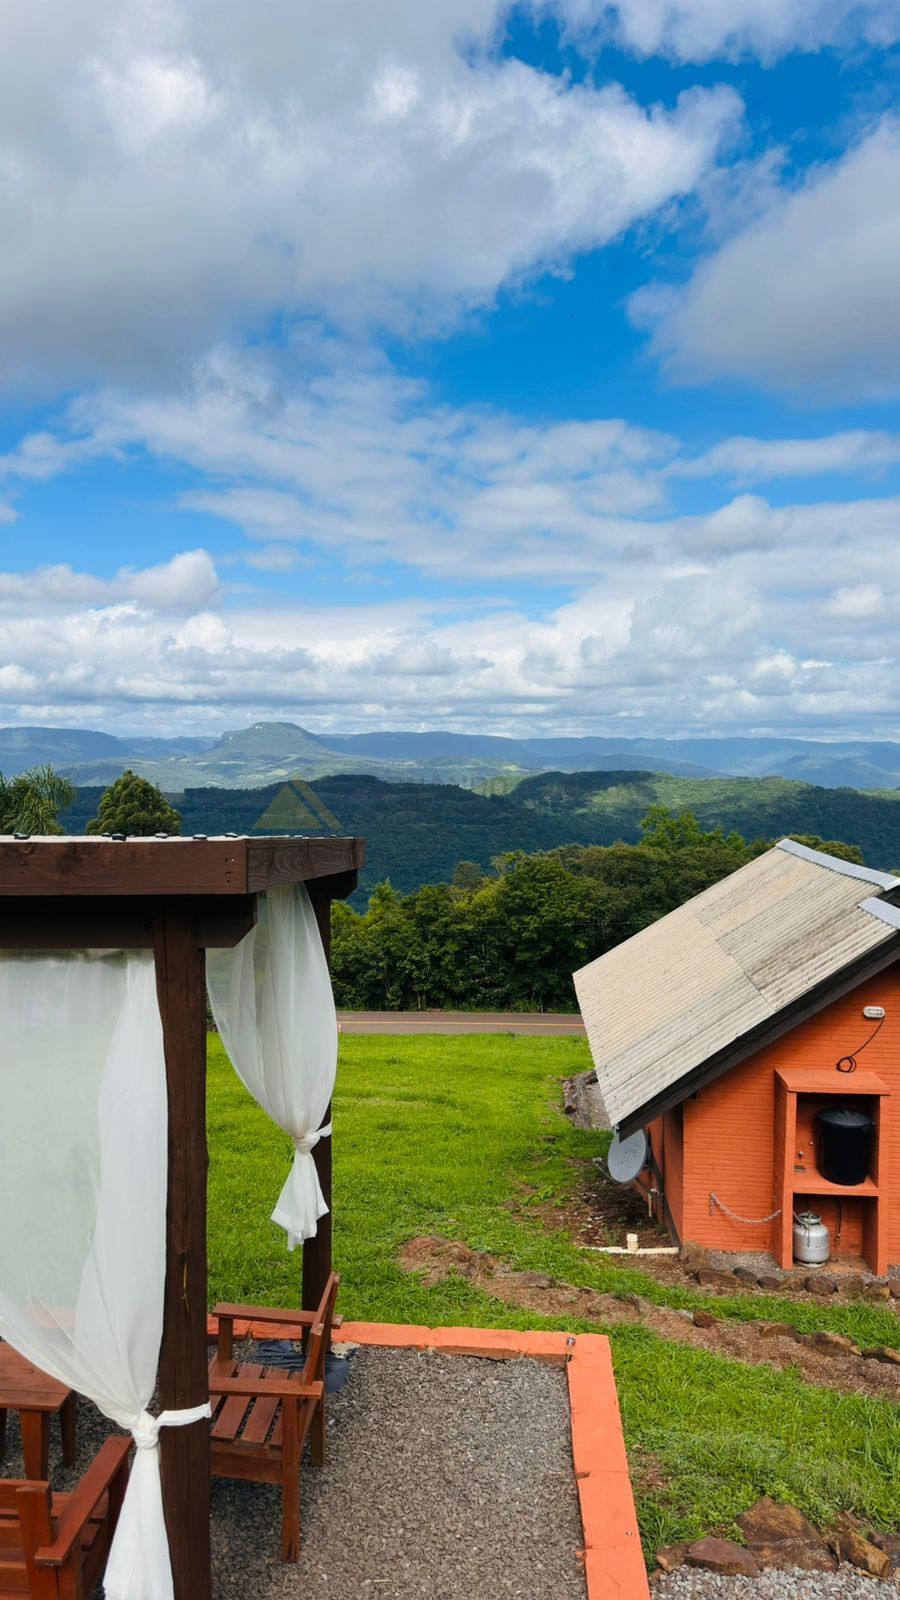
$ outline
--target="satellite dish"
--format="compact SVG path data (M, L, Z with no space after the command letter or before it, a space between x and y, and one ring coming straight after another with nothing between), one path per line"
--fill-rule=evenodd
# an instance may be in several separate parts
M608 1152L607 1165L610 1177L619 1184L626 1184L632 1182L648 1163L649 1153L649 1142L645 1129L640 1129L623 1139L616 1135Z

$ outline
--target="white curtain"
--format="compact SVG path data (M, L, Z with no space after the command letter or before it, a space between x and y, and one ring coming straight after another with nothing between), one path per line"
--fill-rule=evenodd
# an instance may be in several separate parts
M337 1060L337 1024L328 966L309 896L301 883L260 894L258 923L234 949L207 951L207 982L212 1012L229 1059L250 1093L294 1142L294 1161L271 1218L287 1230L289 1250L316 1234L318 1219L327 1211L311 1152L320 1138L330 1135L331 1125L322 1126L334 1086Z
M0 955L0 1335L41 1369L96 1403L106 1416L133 1435L138 1448L105 1580L107 1600L171 1600L173 1589L160 1486L157 1438L160 1425L185 1423L209 1412L209 1407L152 1417L147 1410L155 1385L163 1317L167 1167L167 1102L163 1041L152 952Z

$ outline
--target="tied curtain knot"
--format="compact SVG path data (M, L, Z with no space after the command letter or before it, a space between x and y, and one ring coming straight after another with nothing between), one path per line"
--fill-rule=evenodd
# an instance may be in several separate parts
M331 1135L333 1124L329 1123L314 1131L306 1133L293 1141L296 1155L309 1155L320 1139Z
M164 1426L186 1426L203 1419L211 1417L211 1405L207 1402L192 1408L163 1411L157 1418L146 1410L142 1411L130 1430L138 1450L152 1450L157 1448L160 1430Z

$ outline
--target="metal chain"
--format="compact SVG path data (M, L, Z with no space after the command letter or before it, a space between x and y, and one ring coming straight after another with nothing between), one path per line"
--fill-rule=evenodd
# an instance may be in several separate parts
M733 1219L746 1225L763 1225L773 1220L782 1213L780 1208L764 1218L754 1219L741 1216L725 1204L714 1192L710 1191L709 1198L709 1213L713 1214L714 1205L718 1205L721 1210Z

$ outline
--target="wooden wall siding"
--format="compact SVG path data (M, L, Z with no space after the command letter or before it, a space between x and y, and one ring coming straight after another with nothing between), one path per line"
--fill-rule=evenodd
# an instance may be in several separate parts
M859 1248L880 1271L900 1263L900 969L897 964L834 1003L684 1102L684 1128L682 1237L727 1250L769 1249L781 1254L782 1220L759 1227L736 1222L716 1206L710 1215L710 1190L743 1218L762 1218L783 1202L787 1160L793 1170L797 1149L809 1150L809 1123L818 1101L775 1094L778 1068L810 1074L811 1087L821 1091L823 1072L828 1082L838 1058L858 1052L875 1025L861 1015L864 1005L883 1005L887 1016L875 1039L858 1055L859 1071L876 1074L892 1093L882 1099L876 1165L881 1204L853 1196L843 1197L842 1253L854 1254ZM670 1144L666 1157L666 1182L670 1208L679 1191L682 1163L675 1161L670 1169L674 1146ZM810 1194L809 1203L834 1228L838 1215L832 1197ZM785 1125L787 1099L800 1106L798 1133ZM835 1090L841 1095L841 1077L834 1071ZM876 1235L876 1208L880 1218L881 1238Z

